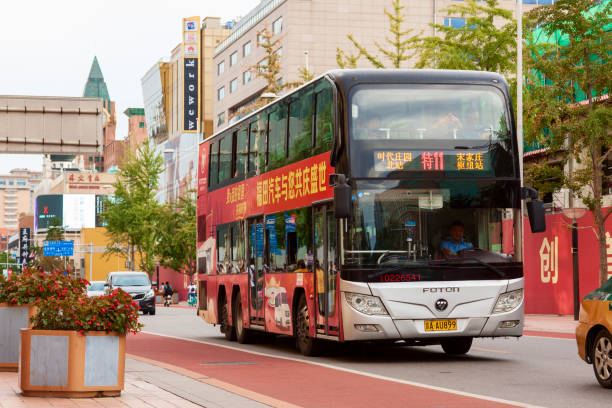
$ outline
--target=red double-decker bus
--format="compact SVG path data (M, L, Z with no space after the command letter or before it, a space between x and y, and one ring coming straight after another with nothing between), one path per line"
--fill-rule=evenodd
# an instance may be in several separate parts
M246 343L255 330L295 337L301 353L313 355L323 340L403 341L409 344L441 344L447 353L466 353L474 336L521 336L523 320L523 277L521 247L521 184L515 130L508 88L502 76L484 72L384 70L336 70L326 74L229 126L200 143L198 194L198 313L209 323L218 324L228 339Z

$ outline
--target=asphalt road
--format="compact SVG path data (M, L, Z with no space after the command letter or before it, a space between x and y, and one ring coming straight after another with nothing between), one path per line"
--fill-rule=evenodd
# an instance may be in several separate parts
M141 322L145 324L143 331L222 345L230 345L243 350L290 358L308 362L315 362L385 377L416 382L434 386L546 407L580 407L593 406L612 407L612 390L602 389L595 380L591 366L586 364L577 356L575 340L525 336L520 339L476 339L469 354L459 357L448 357L439 346L413 347L385 347L372 345L350 346L331 343L322 357L310 358L303 357L295 348L291 338L279 336L273 339L262 338L255 344L242 345L225 340L218 328L208 324L196 316L193 309L158 307L156 316L141 316Z

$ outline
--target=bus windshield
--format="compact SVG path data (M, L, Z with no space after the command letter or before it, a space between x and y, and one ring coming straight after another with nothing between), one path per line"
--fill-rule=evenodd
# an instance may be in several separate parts
M381 140L385 139L404 140L498 140L506 138L508 134L508 118L501 92L492 86L460 85L402 85L360 85L351 93L351 140Z
M507 267L516 265L519 260L515 255L514 244L515 232L519 226L518 182L512 181L454 180L422 181L401 180L357 181L354 190L353 207L354 215L344 236L344 269L365 270L370 278L392 271L396 275L416 280L489 279L508 278L519 272L513 269L509 274ZM447 270L455 271L446 277L443 272ZM365 280L364 276L362 272L359 280Z

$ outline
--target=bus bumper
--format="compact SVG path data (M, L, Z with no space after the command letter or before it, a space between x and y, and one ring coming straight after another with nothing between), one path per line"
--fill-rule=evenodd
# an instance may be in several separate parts
M430 339L434 342L436 338L453 337L517 337L522 336L523 327L524 307L523 303L516 309L510 312L481 317L457 318L457 330L449 331L425 331L424 319L394 319L388 315L366 315L354 310L343 298L342 305L344 341L406 340L411 339L425 340Z

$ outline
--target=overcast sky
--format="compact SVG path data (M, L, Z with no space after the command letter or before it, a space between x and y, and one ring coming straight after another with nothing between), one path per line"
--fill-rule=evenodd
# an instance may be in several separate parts
M181 40L181 25L183 17L198 16L220 16L223 21L246 15L261 0L227 0L223 1L203 0L85 0L42 0L16 1L4 0L0 14L0 95L82 96L83 90L93 58L97 56L112 100L116 102L116 108L118 119L117 138L124 138L127 132L127 119L122 112L128 107L143 107L141 78L152 65L161 58L169 56L170 52ZM8 173L11 169L27 167L33 170L41 170L41 156L0 155L0 174Z

